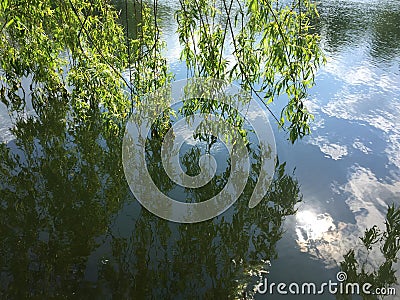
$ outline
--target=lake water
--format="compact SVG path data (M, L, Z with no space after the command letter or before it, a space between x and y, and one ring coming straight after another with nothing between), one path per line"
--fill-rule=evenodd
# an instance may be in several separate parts
M395 1L322 1L318 4L321 19L316 25L328 62L318 73L307 104L315 116L311 135L293 145L287 141L287 136L271 121L275 136L280 166L276 170L268 200L251 210L246 207L254 182L250 181L242 198L220 217L198 224L178 224L162 220L143 209L133 196L124 178L120 156L120 142L106 136L107 147L102 146L101 123L67 132L59 123L50 130L44 126L20 125L16 140L7 129L12 125L4 106L0 111L0 138L7 143L1 148L4 161L0 172L2 192L1 222L4 229L1 244L1 290L5 297L20 298L30 295L38 297L103 298L121 298L222 299L242 294L243 286L255 284L268 271L268 282L309 282L320 283L336 280L339 264L348 250L361 248L360 237L366 229L376 224L383 229L387 204L400 203L400 3ZM160 23L168 44L167 58L177 79L186 78L186 70L179 60L179 48L173 20L174 3L161 2L159 8L163 18ZM148 161L154 180L170 194L183 193L195 199L214 193L220 189L229 174L219 170L219 179L201 191L199 197L192 191L174 190L164 173L160 172L159 143L155 140L149 144L151 156ZM314 297L307 295L255 295L256 299L335 299L326 293ZM383 262L380 253L372 253L368 260L373 267ZM198 160L198 154L187 158L188 165ZM281 107L279 100L271 108L278 113ZM8 147L20 158L8 156ZM119 145L114 151L109 141ZM52 124L51 117L42 124ZM256 150L254 168L258 166Z

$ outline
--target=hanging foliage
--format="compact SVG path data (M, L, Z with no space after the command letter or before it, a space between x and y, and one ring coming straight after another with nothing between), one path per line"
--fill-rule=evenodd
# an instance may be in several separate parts
M281 127L285 127L285 122L288 121L289 137L292 142L310 133L309 121L313 118L304 104L308 89L314 84L315 73L318 67L324 60L323 54L318 46L318 36L310 32L310 19L317 16L316 6L308 0L301 0L292 2L273 0L211 0L180 0L181 9L177 11L176 16L179 25L178 30L179 38L183 48L181 57L195 76L208 76L238 82L246 89L250 91L267 105L280 95L287 94L288 103L281 112L281 116L275 118Z
M41 106L54 105L58 101L72 106L73 116L84 121L89 110L101 110L106 124L120 125L129 113L130 103L140 106L140 97L168 83L172 78L167 68L167 63L162 51L165 46L158 24L158 2L132 1L134 9L128 9L127 0L125 16L119 15L112 1L104 0L49 0L27 1L3 0L0 9L0 34L1 101L7 105L11 113L23 112L27 102L30 98L35 111L40 114ZM274 116L280 126L287 129L292 143L310 132L309 122L313 118L304 104L308 90L314 83L315 72L324 59L318 44L318 36L310 32L310 19L317 15L315 5L308 0L301 0L292 2L272 0L180 0L180 6L176 13L179 39L182 46L181 56L193 76L210 77L236 82L264 102L267 108L272 101L283 94L287 94L287 102L279 116ZM117 21L124 18L134 18L135 28L124 27ZM29 87L22 85L23 80L30 81Z

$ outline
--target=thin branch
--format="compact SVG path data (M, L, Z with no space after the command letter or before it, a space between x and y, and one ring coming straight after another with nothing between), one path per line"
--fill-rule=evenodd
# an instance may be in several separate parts
M281 123L275 115L267 105L266 106L263 100L259 95L257 91L253 88L252 84L249 84L250 87L252 91L262 102L273 117L278 123L278 124L282 125L282 127L285 131L285 129ZM230 17L230 15L227 15L228 19L228 22L231 33L234 46L235 50L234 52L237 53L237 44L235 38L234 32L232 24ZM236 57L238 62L238 65L240 69L241 73L244 77L247 82L250 83L250 81L247 76L243 69L242 63L239 58L240 57ZM228 13L228 9L225 2L224 0L224 8L226 12L227 13Z
M224 32L221 48L219 61L218 68L218 72L217 74L219 78L219 72L222 61L223 52L226 36L228 29L228 21L230 16L231 10L233 4L233 0L231 0L227 14L228 17L225 23ZM226 0L221 0L224 1Z
M129 76L129 80L130 86L132 83L132 79L131 60L130 41L129 27L128 14L128 0L125 0L125 12L126 30L126 38L127 48L128 60ZM133 89L130 89L131 95L131 102L133 99Z

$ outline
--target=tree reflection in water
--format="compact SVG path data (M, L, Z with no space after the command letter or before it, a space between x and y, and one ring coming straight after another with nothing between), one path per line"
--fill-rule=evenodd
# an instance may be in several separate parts
M268 268L268 261L279 257L274 247L281 237L284 217L295 213L295 204L301 200L297 181L285 171L285 163L277 163L275 176L270 189L264 200L254 209L248 209L248 202L257 180L261 160L256 149L249 148L251 159L251 174L241 198L223 214L211 220L195 224L177 224L160 219L141 207L133 197L124 176L121 159L122 132L107 129L99 111L94 110L80 122L68 116L68 101L61 96L52 104L43 108L37 116L17 119L13 132L16 139L0 148L2 160L0 164L1 192L1 288L3 297L10 299L75 297L108 298L112 296L119 298L233 298L251 294L260 272ZM167 193L175 188L163 172L159 155L161 137L148 137L148 165L154 180ZM221 189L230 173L229 167L217 175L208 185L197 193L191 190L181 191L195 201L199 201ZM187 170L196 174L195 166L202 149L193 148L181 159Z

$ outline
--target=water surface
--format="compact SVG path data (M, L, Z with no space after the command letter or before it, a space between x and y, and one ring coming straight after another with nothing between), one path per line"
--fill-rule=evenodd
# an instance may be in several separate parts
M251 179L243 196L231 209L213 220L193 225L170 223L154 216L142 208L130 191L123 174L120 154L121 140L105 133L95 114L90 125L71 128L57 116L64 108L49 109L47 118L18 125L13 135L8 131L12 124L4 107L0 109L0 131L2 140L1 191L2 238L1 243L1 292L11 298L34 297L105 298L155 298L188 299L192 298L221 299L241 295L245 286L255 284L261 271L269 271L268 279L272 282L324 282L334 280L344 253L361 245L359 238L367 227L375 225L382 227L387 204L400 202L400 3L393 1L323 1L318 4L321 19L315 24L329 63L319 71L307 104L315 116L312 134L291 146L285 134L274 126L279 160L271 190L264 202L251 211L246 206L254 184ZM169 64L177 79L187 77L185 66L179 60L179 48L173 20L174 3L160 3L161 26L167 41ZM160 171L159 140L151 139L148 145L148 158L155 181L169 194L178 193ZM220 189L230 172L220 169L218 179L199 193L179 190L178 196L204 197ZM194 149L186 158L187 170L195 165L204 146L197 153ZM375 266L382 262L382 257L374 253L368 261ZM258 169L257 151L254 150L253 168ZM308 296L285 296L289 299L310 299ZM257 295L259 299L273 299L281 297ZM282 105L279 101L272 107L277 113ZM316 299L333 299L330 295L324 294ZM229 169L229 160L222 163Z

